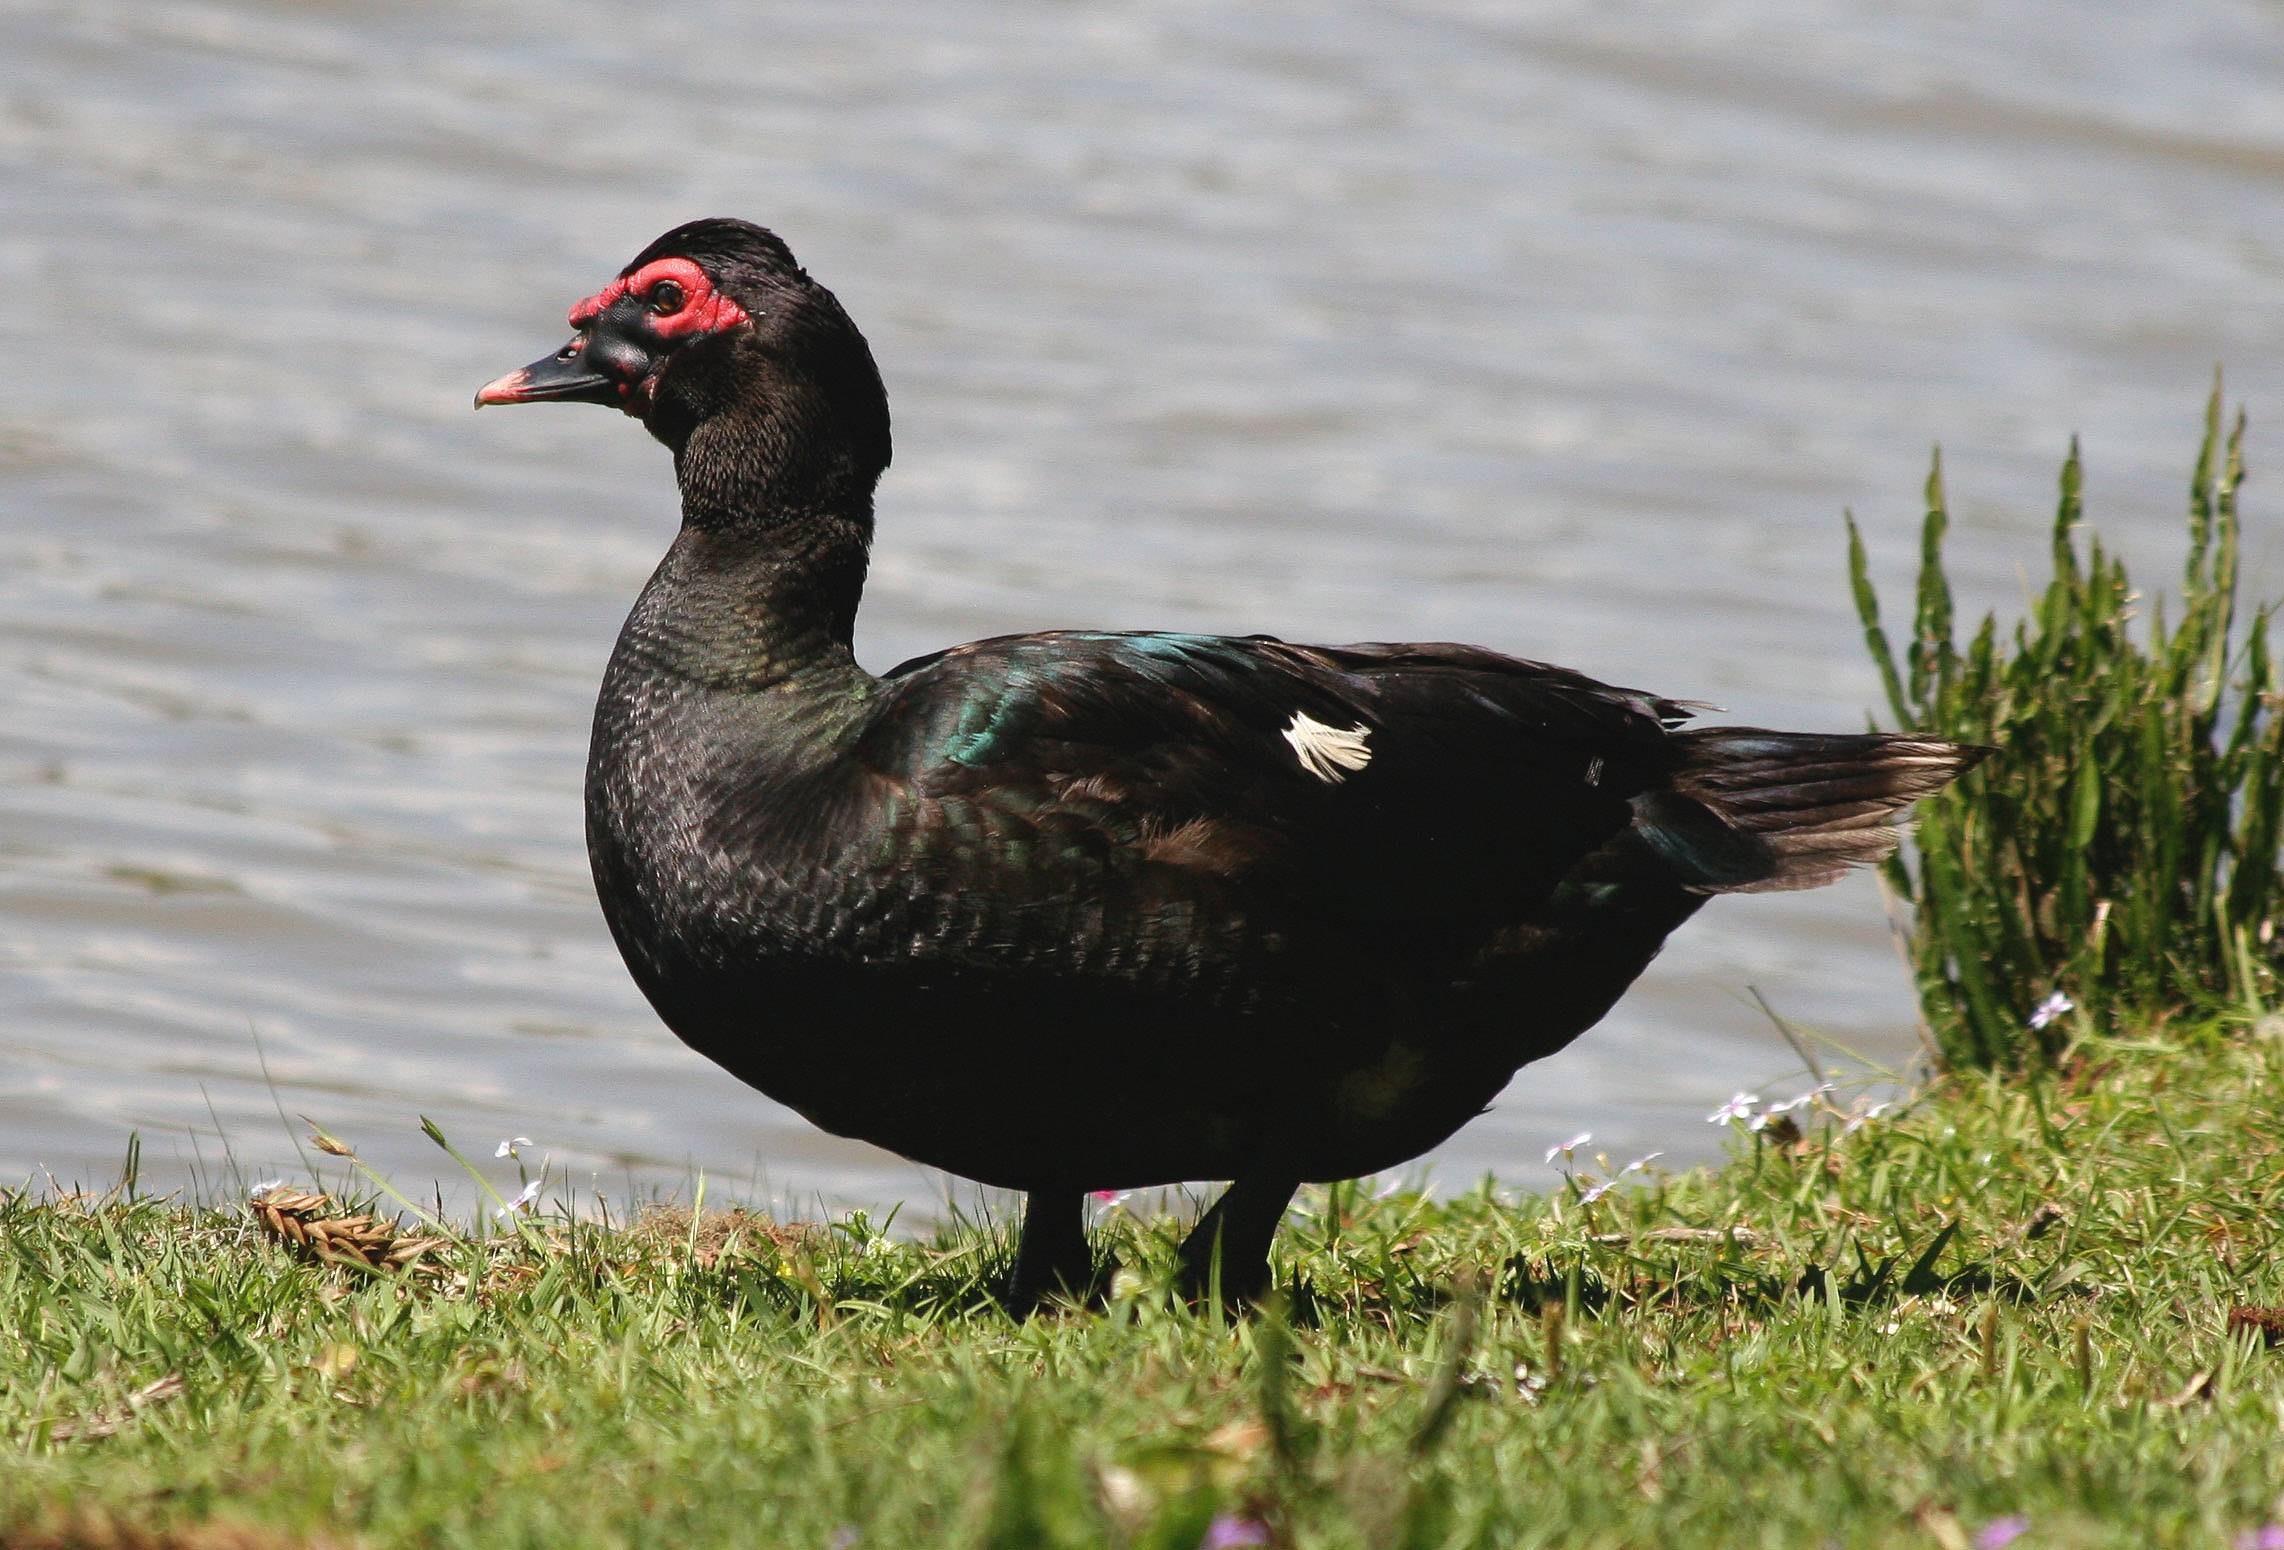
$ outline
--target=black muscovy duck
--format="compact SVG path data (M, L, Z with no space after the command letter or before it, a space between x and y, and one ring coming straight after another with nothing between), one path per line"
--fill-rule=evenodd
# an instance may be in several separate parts
M1974 763L1983 751L1925 737L1684 728L1691 706L1476 647L1446 644L1293 645L1272 638L1160 633L1050 633L981 640L872 675L851 654L879 477L891 457L886 396L865 339L772 232L718 218L671 230L569 314L575 335L559 352L483 387L478 405L564 400L619 406L674 452L683 527L626 621L599 695L585 795L591 864L606 919L640 988L683 1041L824 1128L1029 1197L1011 1298L1088 1285L1085 1193L1203 1179L1233 1180L1181 1249L1185 1283L1243 1297L1266 1285L1270 1239L1296 1187L1401 1165L1479 1114L1520 1066L1561 1049L1606 1012L1674 930L1712 894L1815 886L1892 849L1898 812Z

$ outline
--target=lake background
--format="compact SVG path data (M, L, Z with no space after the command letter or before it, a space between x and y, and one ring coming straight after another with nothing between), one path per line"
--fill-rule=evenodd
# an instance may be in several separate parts
M518 1133L582 1191L708 1190L800 1210L901 1202L920 1221L963 1186L804 1124L678 1046L636 996L604 932L584 869L579 794L591 697L619 620L676 519L667 455L621 417L579 407L471 415L474 387L559 345L565 312L658 232L694 215L741 214L777 228L869 334L898 419L859 651L875 669L961 638L1068 625L1477 641L1790 727L1858 727L1877 694L1843 585L1841 509L1857 511L1894 614L1910 578L1927 447L1944 445L1963 605L2014 610L2042 562L2056 466L2073 430L2086 438L2090 517L2154 585L2172 576L2199 411L2216 362L2253 413L2248 566L2263 596L2284 588L2268 469L2284 464L2284 8L2273 3L1621 4L778 4L625 8L6 0L0 19L0 668L0 1182L110 1183L136 1130L149 1186L213 1189L299 1167L284 1110L335 1130L415 1194L458 1171L417 1133L421 1113L480 1155ZM1798 1065L1748 996L1891 1064L1913 1058L1913 1004L1872 884L1714 905L1606 1022L1421 1165L1440 1186L1551 1184L1544 1147L1579 1128L1614 1155L1710 1156L1709 1110L1740 1084L1795 1091ZM1177 1085L1197 1075L1139 1046L1130 1080Z

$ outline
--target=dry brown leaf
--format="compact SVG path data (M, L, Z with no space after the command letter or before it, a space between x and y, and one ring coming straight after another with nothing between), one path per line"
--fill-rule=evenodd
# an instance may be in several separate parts
M269 1236L316 1260L376 1270L414 1268L434 1274L439 1268L422 1260L450 1241L441 1237L400 1236L395 1225L367 1215L327 1215L333 1201L323 1193L279 1187L262 1192L248 1202L258 1225Z

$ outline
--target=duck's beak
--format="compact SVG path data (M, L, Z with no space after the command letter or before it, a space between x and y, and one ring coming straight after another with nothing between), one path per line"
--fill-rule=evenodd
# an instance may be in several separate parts
M616 404L620 396L615 382L585 363L587 337L581 334L555 354L489 382L475 393L475 407L555 400Z

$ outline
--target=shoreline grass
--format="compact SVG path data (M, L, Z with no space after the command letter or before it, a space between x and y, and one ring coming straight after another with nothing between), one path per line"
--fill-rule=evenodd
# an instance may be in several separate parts
M2086 521L2084 468L2074 439L2060 473L2046 584L2010 630L1990 614L1962 641L1942 553L1950 519L1939 455L1925 483L1920 568L1900 653L1888 635L1856 523L1847 521L1850 584L1894 725L1997 748L1982 771L1919 806L1915 843L1883 865L1884 878L1915 912L1909 953L1926 1023L1947 1065L2026 1066L2050 1063L2065 1045L2062 1030L2032 1013L2049 996L2092 1005L2124 1029L2177 1013L2273 1005L2284 964L2284 855L2284 670L2268 634L2274 605L2250 608L2239 599L2239 496L2245 477L2243 412L2227 420L2216 378L2188 485L2186 543L2177 596L2145 598Z
M1005 1241L971 1229L901 1244L857 1218L801 1229L738 1213L654 1213L624 1227L546 1219L442 1248L433 1273L318 1265L264 1236L243 1207L192 1211L164 1201L7 1199L0 1215L0 1545L975 1545L979 1546L1861 1544L2228 1544L2284 1516L2284 1358L2248 1313L2284 1302L2276 1192L2284 1186L2284 1027L2226 1035L2215 1025L2081 1043L2055 1078L1959 1073L1847 1135L1835 1120L1745 1135L1727 1166L1514 1202L1313 1191L1288 1224L1277 1259L1287 1307L1235 1323L1169 1305L1173 1227L1114 1215L1105 1234L1126 1268L1106 1310L1012 1324L988 1300Z

